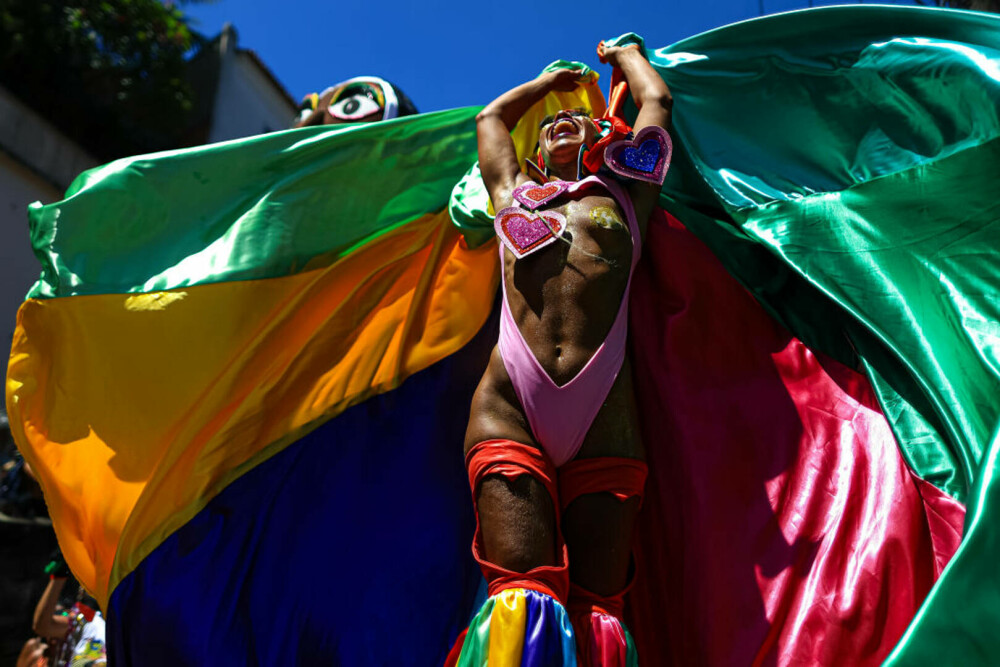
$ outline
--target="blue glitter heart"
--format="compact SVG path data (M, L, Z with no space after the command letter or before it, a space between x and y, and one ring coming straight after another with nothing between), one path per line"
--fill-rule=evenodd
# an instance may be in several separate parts
M631 147L624 148L621 155L621 160L623 164L630 168L646 173L652 173L656 167L660 154L660 144L654 139L648 139L642 143L638 149Z

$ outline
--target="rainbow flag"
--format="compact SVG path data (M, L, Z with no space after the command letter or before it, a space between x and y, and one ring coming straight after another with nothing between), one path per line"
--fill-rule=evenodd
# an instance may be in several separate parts
M467 247L444 210L453 186L475 158L475 110L467 109L342 129L295 130L196 149L120 160L80 176L62 202L30 211L33 237L44 271L19 312L7 381L11 420L22 450L40 477L64 555L75 574L108 613L113 654L149 665L149 635L128 631L132 622L170 640L163 661L295 661L295 648L283 642L265 648L250 637L277 636L290 627L331 637L330 629L376 639L374 620L404 628L399 662L424 643L440 651L468 619L456 611L411 624L417 608L386 608L382 587L424 602L472 600L478 589L478 572L467 552L472 519L460 450L467 400L490 344L479 333L490 314L498 277L495 249ZM302 658L332 649L319 639L301 643ZM185 624L168 620L178 602L187 610ZM341 646L336 653L353 665L362 657ZM310 597L291 592L301 584L315 591ZM380 654L391 660L394 649L379 646Z
M518 593L483 617L481 577L469 552L473 521L460 448L470 399L496 337L497 256L487 200L475 168L475 109L460 109L367 125L296 130L218 145L120 160L80 176L61 203L31 209L32 240L43 271L19 313L7 378L7 405L15 438L41 479L66 561L107 613L112 660L140 664L264 663L439 664L470 620L478 637L462 664L519 664L535 644L489 640L533 627L530 594ZM1000 18L976 13L901 7L837 7L780 15L722 28L646 54L673 90L675 158L632 285L631 351L651 468L627 618L642 664L891 664L991 662L998 658L996 540L1000 354L995 177L1000 156ZM579 90L542 101L513 132L520 153L531 150L538 115L567 105L604 109L594 77Z

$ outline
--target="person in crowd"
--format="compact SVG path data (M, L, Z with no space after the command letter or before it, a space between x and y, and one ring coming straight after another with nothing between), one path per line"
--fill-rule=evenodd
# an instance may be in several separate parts
M53 667L68 665L72 667L96 667L107 664L105 636L106 623L94 603L88 604L81 597L64 614L59 607L59 601L70 575L68 567L60 552L56 552L45 571L50 577L49 583L36 606L33 619L34 632L55 647L49 663Z

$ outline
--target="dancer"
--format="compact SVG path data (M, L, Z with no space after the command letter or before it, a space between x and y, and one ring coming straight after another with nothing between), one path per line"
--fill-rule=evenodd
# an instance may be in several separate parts
M597 49L602 60L621 70L638 107L636 145L607 141L624 135L622 121L596 121L578 110L562 110L539 127L537 173L545 182L537 186L520 169L509 132L528 109L551 91L569 91L578 85L579 73L570 69L548 72L498 97L477 118L479 159L484 181L497 214L495 227L501 240L503 299L499 340L473 399L464 449L479 523L472 549L487 579L491 606L507 591L505 605L520 604L510 596L519 594L529 609L552 608L551 618L563 618L568 608L581 664L624 664L632 645L621 622L624 595L630 581L631 539L647 473L637 420L629 362L625 355L628 292L649 215L656 202L669 153L670 92L636 46L603 48ZM621 185L606 168L592 174L587 165L600 165L603 159L619 174L637 170L658 176ZM472 648L470 639L461 656L463 664Z

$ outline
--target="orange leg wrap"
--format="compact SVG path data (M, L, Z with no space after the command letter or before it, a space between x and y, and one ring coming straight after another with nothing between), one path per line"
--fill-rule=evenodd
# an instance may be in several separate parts
M638 496L641 502L648 471L646 463L637 459L617 457L598 457L571 461L559 469L559 495L563 511L575 499L582 495L603 492L609 493L621 501Z
M536 448L509 440L489 440L477 444L467 453L466 460L477 518L477 524L473 542L473 554L480 566L486 579L490 596L511 588L527 588L546 594L565 604L569 591L568 557L566 547L561 537L558 538L557 553L561 563L555 566L540 566L523 573L511 571L489 562L483 556L482 541L476 502L477 491L483 479L489 475L500 475L508 479L515 479L522 475L530 475L544 486L552 499L556 518L556 532L558 536L559 507L555 467L545 454Z

